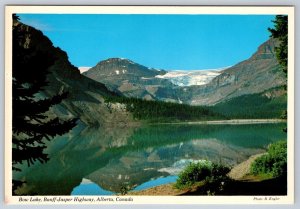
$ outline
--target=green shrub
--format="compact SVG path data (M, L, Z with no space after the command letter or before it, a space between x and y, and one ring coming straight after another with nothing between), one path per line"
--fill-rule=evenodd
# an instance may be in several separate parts
M224 176L225 178L228 173L229 173L230 169L229 167L219 164L213 164L212 166L211 177L219 179L224 179Z
M226 178L226 174L231 170L227 167L222 165L215 164L209 161L199 161L201 162L194 163L190 163L179 175L177 180L175 184L175 187L179 189L187 188L192 186L197 182L203 181L211 183L214 182L221 181Z
M286 175L287 169L287 142L285 141L279 141L269 146L267 154L264 155L258 158L252 163L251 168L251 173L255 175L269 175L273 177L279 177L285 175Z
M124 195L128 194L128 192L132 189L132 185L131 187L128 183L122 183L120 187L119 192L122 194L120 195Z
M191 186L196 182L203 180L208 176L210 175L212 167L212 164L207 162L210 162L208 161L200 161L202 162L195 163L191 163L181 172L180 173L176 182L175 187L180 189L181 188L185 188Z

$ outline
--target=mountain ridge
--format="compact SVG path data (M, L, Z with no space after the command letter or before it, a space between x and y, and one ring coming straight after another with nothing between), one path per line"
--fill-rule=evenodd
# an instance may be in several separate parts
M274 51L278 44L278 40L271 38L259 46L257 50L250 58L240 62L235 65L220 71L211 71L212 75L209 75L210 72L205 75L203 71L193 75L188 75L188 70L180 76L180 71L176 71L159 70L151 71L149 67L144 66L127 59L114 58L102 61L83 74L88 77L104 84L110 89L118 92L127 97L141 98L148 100L157 100L171 102L184 103L192 105L207 105L211 106L229 99L249 94L255 94L263 92L267 90L286 85L286 80L284 74L281 70ZM126 72L133 70L132 73L122 77L121 74L125 74L123 65L112 63L117 60L126 60L132 64L126 66ZM201 72L205 77L201 79Z

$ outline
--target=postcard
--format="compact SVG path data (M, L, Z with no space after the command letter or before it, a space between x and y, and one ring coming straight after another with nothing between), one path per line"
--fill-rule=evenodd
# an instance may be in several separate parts
M227 204L294 204L294 6L280 6L6 6L5 11L5 203L10 204Z

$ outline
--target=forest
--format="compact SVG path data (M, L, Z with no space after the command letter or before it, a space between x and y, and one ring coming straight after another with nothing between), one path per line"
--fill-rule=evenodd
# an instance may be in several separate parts
M192 121L199 121L219 119L226 119L226 117L219 113L213 111L206 107L198 106L192 106L185 104L181 104L168 102L158 101L149 101L136 98L118 97L107 97L106 102L117 103L121 103L126 105L126 109L132 113L134 118L138 120L143 120L149 122L169 122Z
M269 98L263 95L265 93L261 93L257 94L253 94L245 95L228 100L229 101L219 103L213 106L207 107L212 111L219 113L230 119L260 119L277 118L282 117L280 118L285 118L284 114L287 107L287 96L288 95L284 94L275 98Z

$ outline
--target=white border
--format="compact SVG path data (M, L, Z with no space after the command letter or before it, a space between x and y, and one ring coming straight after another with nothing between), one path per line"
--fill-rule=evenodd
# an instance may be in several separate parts
M155 196L132 196L135 202L114 202L113 204L204 204L270 204L292 204L294 201L294 18L294 8L286 6L285 7L263 6L258 7L252 6L245 7L243 6L188 6L139 6L78 6L7 6L5 9L5 82L5 140L11 138L12 134L11 130L12 128L12 103L11 98L12 92L11 85L12 87L11 63L12 59L11 42L12 42L11 29L12 22L11 17L12 13L31 13L50 14L52 13L59 14L147 14L236 14L244 15L251 14L287 14L289 17L289 37L288 77L288 157L289 161L288 174L288 195L275 197L279 199L274 202L269 200L269 196L263 196L263 200L255 201L255 197L251 196L217 196L213 197L205 196L187 196L183 197ZM5 146L5 202L10 204L28 204L23 202L21 203L18 201L18 197L12 197L11 192L11 180L12 176L11 165L11 142L6 141ZM87 204L99 204L99 202L95 203L91 202ZM100 204L112 204L110 203L104 202ZM50 204L62 204L58 202ZM78 204L75 201L70 204ZM33 204L31 201L29 204Z
M242 15L255 14L274 14L272 15L281 14L288 14L293 16L294 7L288 6L247 6L6 6L6 11L12 13L12 12L21 14L22 13L45 14L238 14Z

